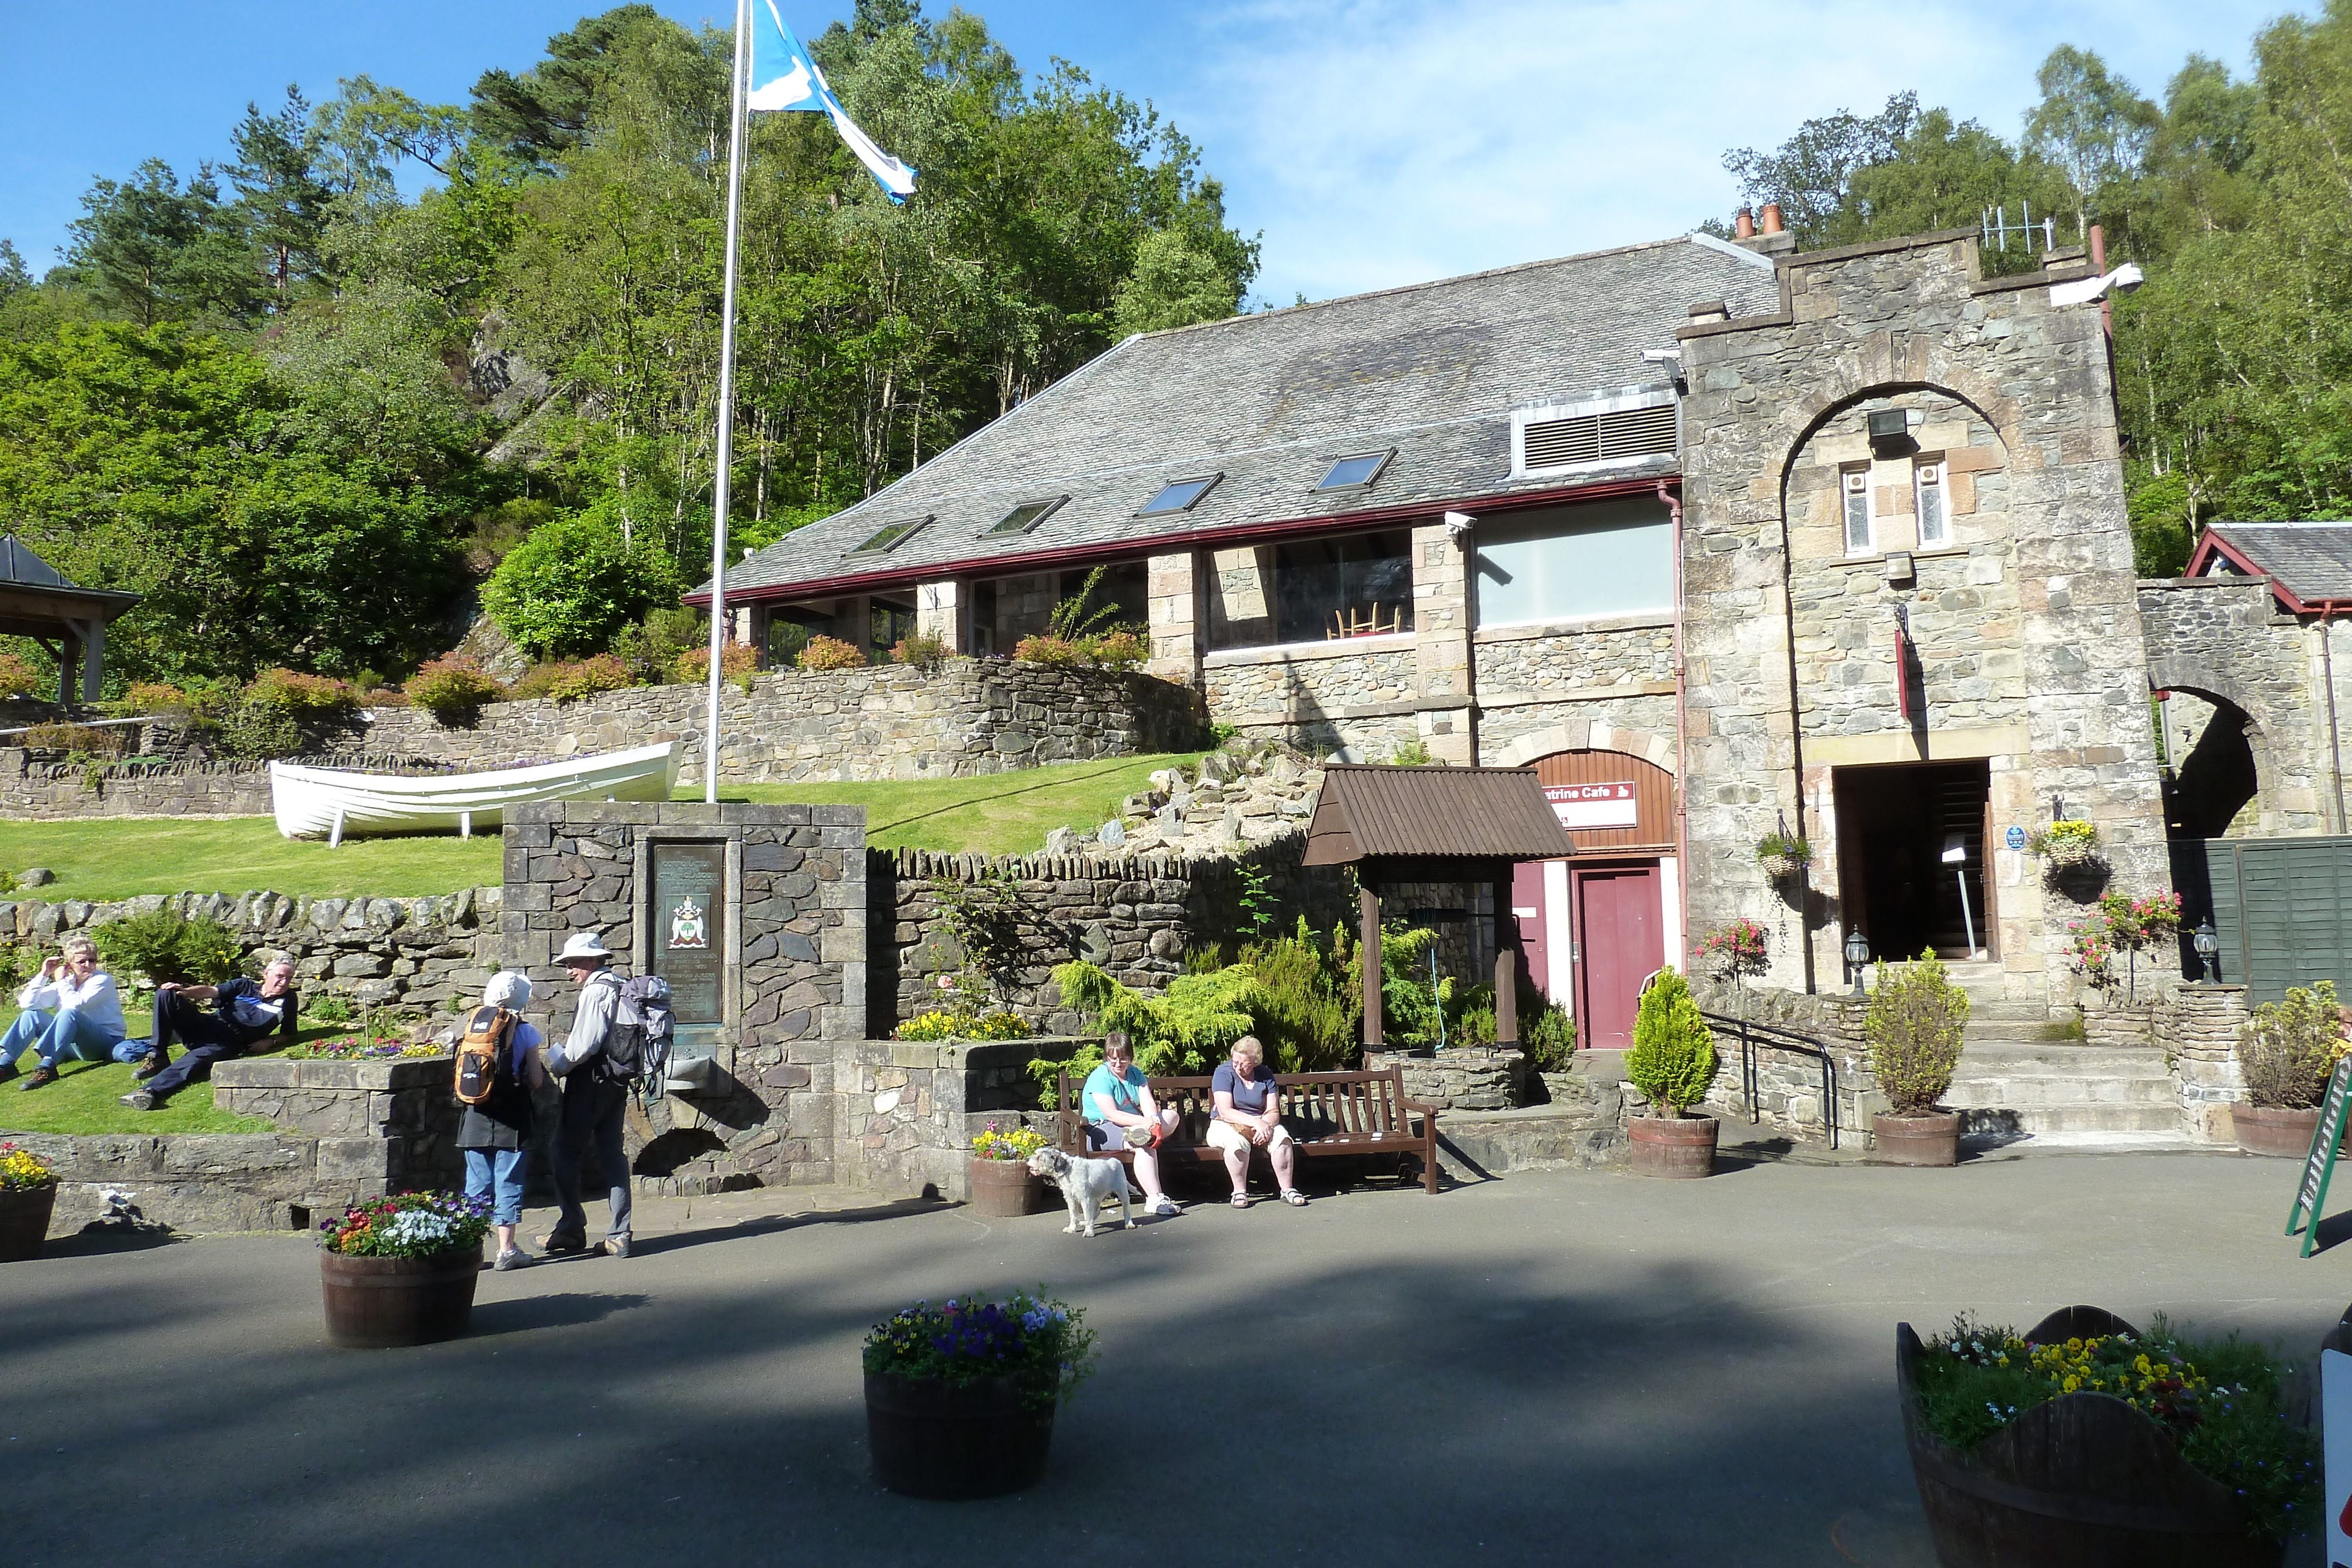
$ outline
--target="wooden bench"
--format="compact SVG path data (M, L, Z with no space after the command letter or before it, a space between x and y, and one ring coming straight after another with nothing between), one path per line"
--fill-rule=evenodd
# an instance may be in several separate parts
M1404 1096L1400 1069L1278 1074L1274 1081L1282 1092L1283 1120L1302 1156L1409 1154L1420 1159L1425 1192L1438 1192L1436 1108ZM1204 1138L1214 1110L1211 1077L1150 1077L1147 1082L1156 1105L1179 1112L1178 1130L1156 1150L1162 1163L1223 1165L1223 1154ZM1056 1080L1057 1144L1066 1153L1090 1157L1115 1157L1131 1166L1134 1151L1122 1147L1090 1151L1076 1099L1083 1083L1064 1071Z

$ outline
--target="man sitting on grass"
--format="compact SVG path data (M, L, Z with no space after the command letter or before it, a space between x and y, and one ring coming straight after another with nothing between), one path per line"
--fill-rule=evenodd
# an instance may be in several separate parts
M0 1038L0 1082L17 1077L16 1059L29 1046L36 1050L39 1063L20 1087L29 1092L55 1082L59 1076L58 1062L66 1060L135 1061L147 1049L143 1042L125 1041L126 1026L117 988L111 977L99 968L95 946L86 936L73 935L61 943L62 956L45 957L38 972L18 995L19 1016Z
M155 997L152 1050L134 1074L146 1081L143 1087L121 1097L121 1103L141 1111L160 1109L172 1095L196 1079L206 1077L214 1061L240 1055L275 1032L290 1044L296 1035L299 998L292 987L294 966L290 957L281 956L268 962L258 982L241 977L213 986L163 985ZM168 1048L176 1036L189 1048L176 1062L171 1060ZM196 1004L214 1001L216 1010L207 1013Z

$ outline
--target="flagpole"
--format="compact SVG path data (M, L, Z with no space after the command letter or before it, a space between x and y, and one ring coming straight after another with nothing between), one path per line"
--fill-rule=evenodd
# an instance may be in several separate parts
M746 85L750 66L751 0L737 0L730 106L730 131L727 194L720 362L717 397L718 410L714 496L711 617L704 774L706 803L717 804L723 650L728 641L724 577L728 565L737 276L742 175L745 159Z

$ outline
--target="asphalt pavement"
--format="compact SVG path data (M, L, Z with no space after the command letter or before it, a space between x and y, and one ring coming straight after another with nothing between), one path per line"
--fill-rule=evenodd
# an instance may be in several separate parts
M958 1207L820 1189L642 1202L634 1257L569 1259L482 1279L471 1336L412 1351L344 1352L324 1343L313 1244L304 1236L78 1237L0 1273L0 1560L16 1568L557 1564L1229 1563L1864 1564L1927 1568L1933 1563L1902 1447L1891 1365L1897 1321L1931 1332L1964 1309L2021 1325L2072 1301L2245 1330L2309 1354L2352 1297L2352 1245L2304 1260L2280 1231L2299 1166L2226 1154L2015 1157L1940 1171L1755 1163L1691 1184L1597 1172L1523 1173L1431 1196L1379 1186L1234 1212L1214 1202L1090 1240L1061 1235L1059 1214L986 1223ZM1084 1307L1101 1336L1102 1369L1062 1414L1047 1479L1020 1497L960 1505L900 1500L867 1477L857 1349L870 1323L913 1299L1037 1284ZM2322 1234L2352 1241L2352 1215Z

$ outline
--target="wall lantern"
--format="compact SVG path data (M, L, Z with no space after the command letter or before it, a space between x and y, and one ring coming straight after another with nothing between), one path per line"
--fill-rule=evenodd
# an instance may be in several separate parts
M1868 440L1874 455L1883 457L1900 455L1916 449L1909 436L1910 411L1897 408L1870 412L1865 418Z
M2204 971L2204 982L2210 984L2218 982L2217 956L2220 946L2218 935L2210 915L2193 933L2192 943Z
M1843 956L1852 971L1854 997L1864 996L1864 970L1870 956L1870 947L1865 936L1857 929L1849 932L1844 942Z

